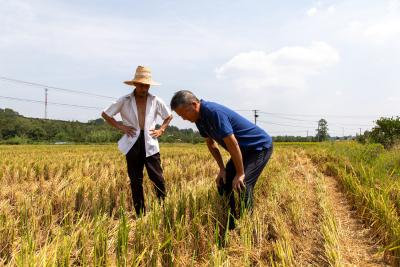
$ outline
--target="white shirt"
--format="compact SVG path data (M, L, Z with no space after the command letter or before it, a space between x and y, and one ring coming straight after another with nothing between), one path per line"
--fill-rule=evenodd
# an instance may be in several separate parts
M140 126L139 124L137 107L135 98L133 92L120 98L103 111L109 116L113 118L116 114L120 113L124 125L132 127L136 129L135 133L133 137L128 137L125 133L118 143L122 153L126 155L136 142L140 134ZM156 129L155 128L157 116L159 116L164 120L172 114L170 110L160 98L149 93L147 97L144 131L146 158L159 152L159 146L157 138L153 138L150 134L150 130Z

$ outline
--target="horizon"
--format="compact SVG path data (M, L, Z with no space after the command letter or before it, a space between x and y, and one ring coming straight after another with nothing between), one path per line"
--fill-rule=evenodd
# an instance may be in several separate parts
M1 107L0 106L0 110L4 110L7 109L12 110L12 111L17 113L18 115L28 119L32 119L45 120L53 121L72 122L78 122L84 124L88 124L94 121L101 120L105 123L106 123L104 119L101 117L92 119L85 122L86 121L71 120L53 119L49 118L47 119L39 117L29 117L24 115L20 113L16 110L6 107L5 108ZM349 135L340 136L336 135L336 136L329 135L330 138L351 138L355 137L360 134L358 133L354 134L356 135L349 134ZM288 133L290 134L286 134L278 135L270 134L271 137L286 137L284 136L291 137L303 137L305 136L299 135L295 135ZM179 131L180 130L186 130L191 129L195 132L199 132L197 128L192 128L190 127L184 128L174 125L170 125L167 127L177 127ZM306 137L315 137L316 133L313 135L311 132ZM329 121L327 125L328 127L328 135L329 133ZM318 130L317 129L313 130L316 132ZM115 131L119 131L117 130L115 129Z

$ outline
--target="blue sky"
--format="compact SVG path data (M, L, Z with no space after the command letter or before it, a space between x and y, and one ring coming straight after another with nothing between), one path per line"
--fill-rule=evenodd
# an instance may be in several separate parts
M131 78L137 65L152 67L154 79L161 82L161 86L151 88L151 92L158 95L168 103L174 92L181 89L189 89L201 98L221 103L237 110L261 110L259 125L273 134L292 134L297 135L314 134L317 119L322 117L328 120L331 135L354 134L360 129L368 129L379 116L399 115L400 97L398 70L400 66L400 1L200 1L50 1L0 0L0 76L12 78L115 97L129 93L131 89L121 82ZM79 95L49 90L49 101L104 108L110 103L110 99ZM0 80L0 96L44 100L44 89ZM85 121L99 117L100 110L92 110L49 105L48 118ZM26 116L44 117L44 105L0 99L0 108L11 107ZM175 117L172 124L181 127L193 126ZM239 111L251 120L251 111Z

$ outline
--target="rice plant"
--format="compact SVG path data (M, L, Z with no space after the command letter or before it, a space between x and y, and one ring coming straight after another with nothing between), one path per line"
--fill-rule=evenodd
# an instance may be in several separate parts
M299 264L307 265L304 255L311 253L314 258L328 257L330 263L340 262L340 255L336 254L335 220L330 216L329 205L325 202L323 182L319 176L312 174L303 161L309 158L324 171L336 175L347 190L354 194L355 205L364 211L366 219L374 222L386 252L394 257L398 254L400 236L399 217L400 192L399 152L389 152L373 147L341 147L328 145L277 145L272 158L256 184L254 209L251 213L242 208L241 216L235 220L236 228L229 231L230 218L224 198L219 196L215 184L218 167L204 145L162 144L161 149L162 162L167 188L167 196L163 202L158 202L152 185L146 174L144 180L147 214L139 218L135 217L125 159L113 145L76 145L56 146L46 145L0 146L0 181L2 188L0 192L0 265L21 266L239 266L295 266ZM304 242L312 240L308 234L316 229L318 235L325 238L325 252L304 251ZM228 161L228 155L223 153L224 160Z

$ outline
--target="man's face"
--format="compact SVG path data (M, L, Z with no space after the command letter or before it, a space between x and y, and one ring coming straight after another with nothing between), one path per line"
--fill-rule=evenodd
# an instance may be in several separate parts
M200 115L200 103L196 102L194 102L188 105L182 105L175 109L175 111L182 119L187 120L193 123L197 121L199 119Z
M134 84L135 86L135 94L140 97L146 97L148 93L150 86L151 85L145 84L136 83Z

